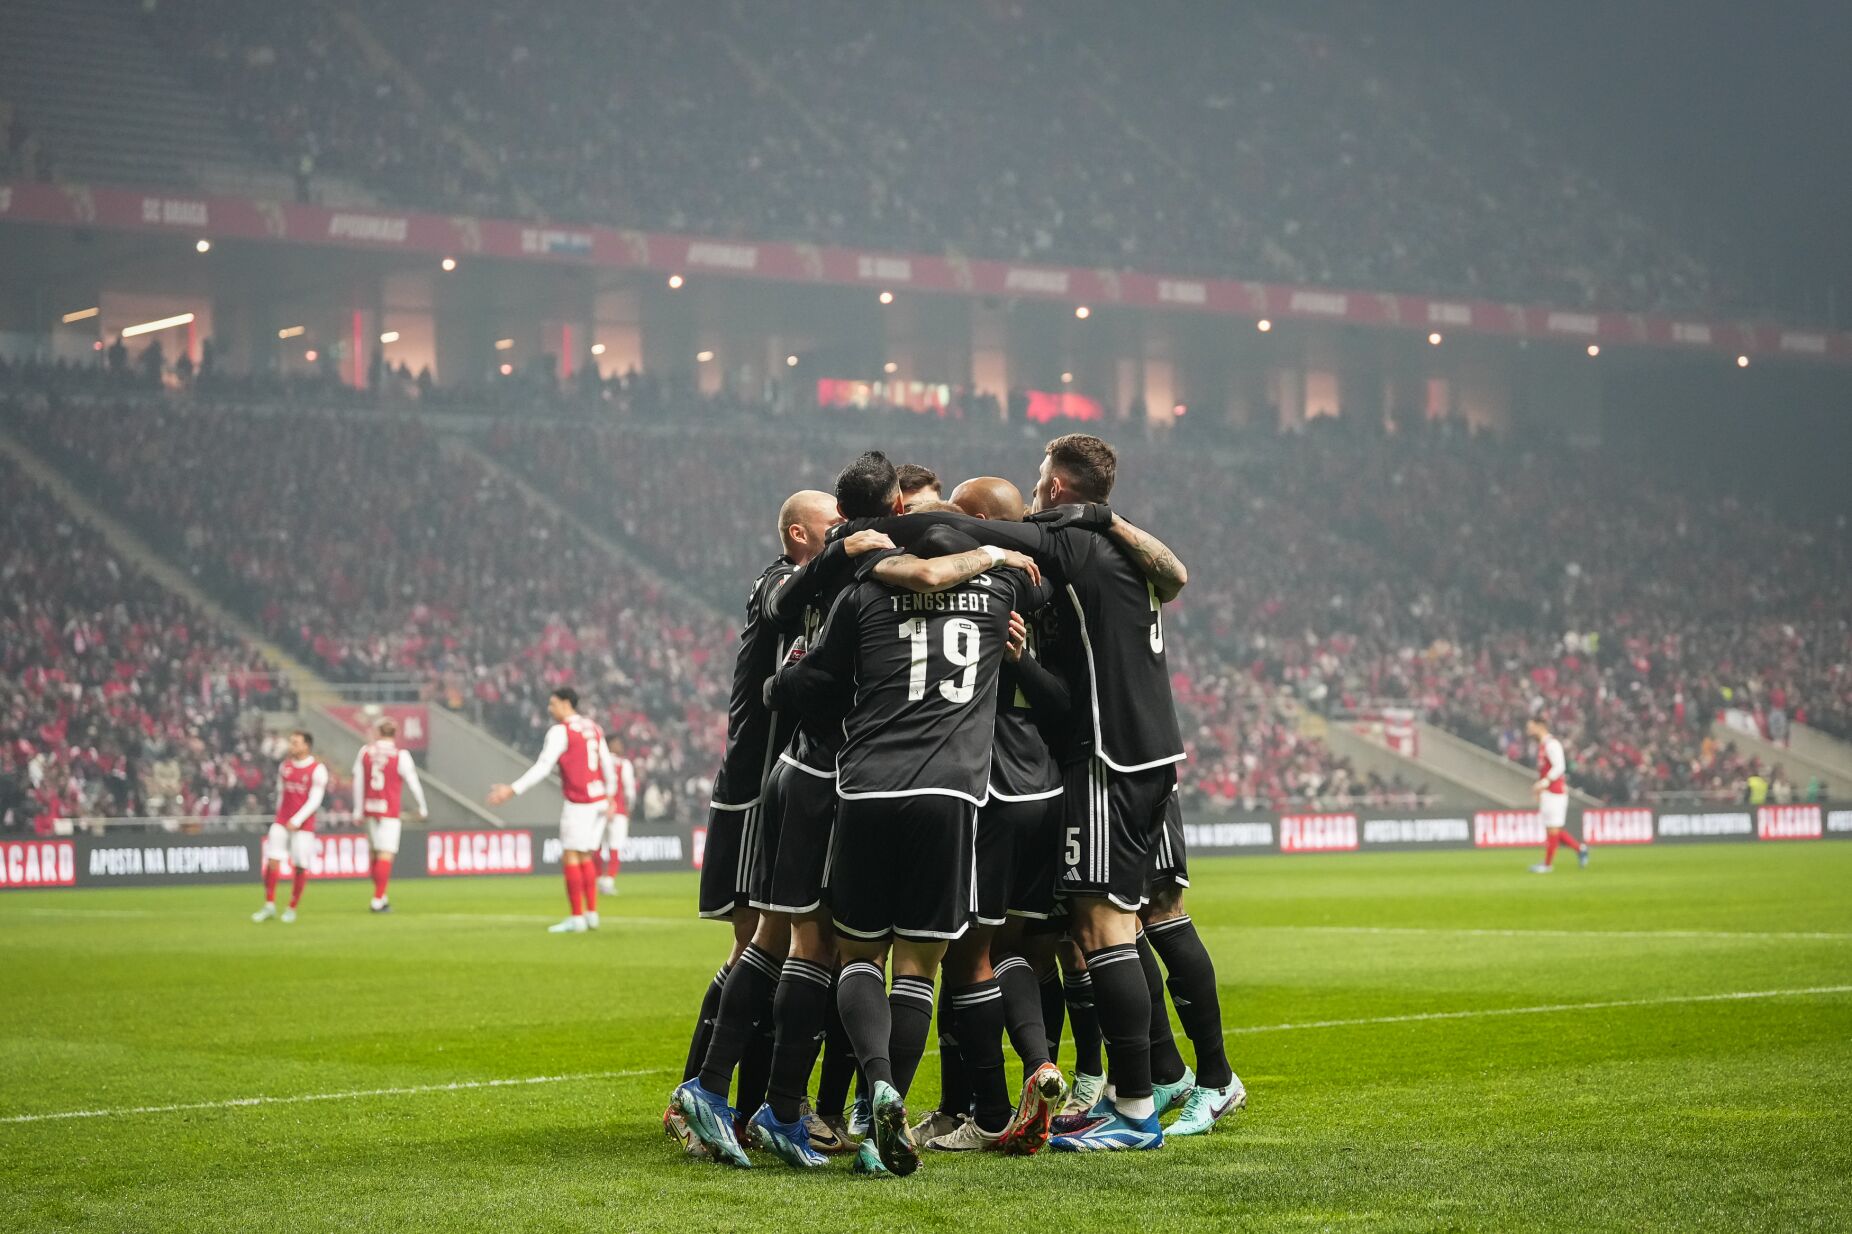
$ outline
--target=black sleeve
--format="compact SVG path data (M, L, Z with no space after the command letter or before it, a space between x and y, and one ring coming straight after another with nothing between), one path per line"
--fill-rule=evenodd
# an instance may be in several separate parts
M978 543L1021 552L1034 558L1042 569L1064 579L1073 575L1090 554L1097 535L1081 526L1055 526L1033 521L1014 522L979 519L959 513L935 511L889 517L875 525L898 545L909 550L934 527L949 526L968 535Z
M1071 693L1065 679L1045 666L1033 656L1025 655L1013 664L1005 663L1005 668L1025 697L1039 720L1058 721L1065 718L1072 706Z
M839 595L817 637L817 642L798 662L781 667L767 686L766 701L775 710L790 710L808 718L827 721L846 714L854 699L854 667L859 618L858 588L849 588Z
M821 553L793 571L778 588L767 597L765 605L766 616L783 632L790 633L801 620L804 607L815 600L848 559L840 540L828 544Z

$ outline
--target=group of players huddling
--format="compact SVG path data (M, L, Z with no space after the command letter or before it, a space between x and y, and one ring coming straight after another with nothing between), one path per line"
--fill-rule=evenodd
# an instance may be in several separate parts
M684 1075L663 1117L689 1154L747 1167L746 1143L806 1169L852 1151L857 1172L907 1174L920 1167L921 1150L1154 1150L1169 1136L1205 1133L1247 1099L1226 1058L1213 964L1181 902L1187 879L1175 770L1184 758L1165 655L1162 606L1186 585L1185 569L1162 543L1110 511L1117 458L1104 440L1074 433L1047 444L1030 510L1006 479L970 478L941 502L933 473L867 452L839 473L834 493L794 492L777 514L782 551L751 585L738 649L723 764L716 781L701 879L700 915L733 922L733 948L704 996ZM915 1123L904 1101L927 1045L940 971L940 1106ZM1064 1013L1072 1021L1078 1067L1072 1090L1054 1063ZM1165 979L1198 1065L1184 1065L1165 1005ZM1004 1078L1006 1033L1026 1077L1014 1101ZM814 1110L808 1087L821 1050L822 1071ZM852 1113L843 1115L852 1078L860 1081Z

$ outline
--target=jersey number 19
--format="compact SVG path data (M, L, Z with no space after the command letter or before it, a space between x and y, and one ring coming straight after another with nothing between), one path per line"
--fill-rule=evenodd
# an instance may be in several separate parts
M952 618L943 625L943 656L950 664L961 670L956 679L938 682L938 691L948 702L961 705L970 702L974 695L978 663L980 659L980 629L968 618ZM909 701L919 701L925 699L927 684L928 624L925 618L916 617L900 623L897 637L910 641Z

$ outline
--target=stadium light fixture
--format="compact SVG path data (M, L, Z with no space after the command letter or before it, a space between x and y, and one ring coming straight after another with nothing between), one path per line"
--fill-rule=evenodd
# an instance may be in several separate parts
M603 356L607 349L605 343L599 342L593 344L590 348L590 354L594 356Z
M94 306L89 308L63 314L61 319L64 324L72 324L76 322L96 317L100 314L100 307Z
M1073 373L1070 371L1064 371L1061 375L1061 380L1063 384L1071 384L1073 381Z
M1745 354L1739 354L1736 359L1736 365L1740 368L1748 368L1750 363L1749 357Z
M1599 356L1601 350L1599 345L1591 343L1587 347L1586 352L1591 358Z
M715 352L711 350L702 350L696 354L697 362L702 363L711 362L715 357Z
M792 354L786 357L785 362L788 367L796 367L799 362L799 356Z
M304 359L306 362L313 363L317 362L319 358L319 352L313 349L304 352Z
M390 344L399 341L400 337L400 332L396 331L387 331L379 334L379 342L382 344Z
M195 314L189 312L173 316L141 323L124 328L120 333L121 338L131 338L191 323L195 320Z
M1074 316L1078 319L1084 320L1090 317L1091 309L1085 304L1077 306L1074 310Z
M500 375L509 376L513 374L513 366L509 363L502 363L499 368Z
M505 351L513 349L515 342L513 338L502 338L495 341L494 346L497 351Z
M297 325L279 329L277 336L280 341L301 336L307 333L306 326Z
M684 285L684 277L678 273L670 275L667 280L667 286L672 290L680 290Z
M209 253L212 247L212 242L206 238L201 238L196 241L195 248L197 253L204 254Z
M445 256L440 263L440 268L445 272L452 272L456 270L458 263L453 257Z
M1443 342L1443 336L1438 332L1432 332L1428 335L1427 340L1430 345L1437 346Z
M1262 318L1257 321L1256 326L1257 330L1262 333L1270 332L1273 328L1273 324L1270 319Z
M879 303L885 306L892 304L894 300L894 296L892 292L888 290L882 290L878 297Z
M897 372L898 368L897 362L889 361L884 364L883 369L884 373L892 375Z

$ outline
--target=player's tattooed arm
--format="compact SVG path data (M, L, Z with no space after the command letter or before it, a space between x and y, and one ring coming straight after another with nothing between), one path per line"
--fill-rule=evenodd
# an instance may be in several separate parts
M1038 581L1041 575L1032 558L1020 552L986 547L932 558L923 558L904 553L883 558L873 567L872 576L882 583L922 593L943 591L962 584L992 569L1011 567L1023 570Z
M1153 587L1160 602L1168 602L1176 598L1188 583L1187 569L1171 549L1160 540L1115 514L1108 535L1125 547Z

